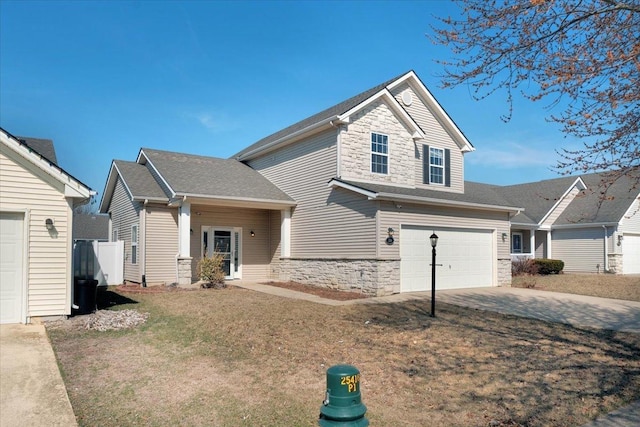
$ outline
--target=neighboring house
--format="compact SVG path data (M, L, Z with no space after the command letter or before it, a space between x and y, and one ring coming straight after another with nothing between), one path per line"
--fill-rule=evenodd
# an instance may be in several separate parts
M512 258L550 258L564 260L564 272L607 272L627 274L640 274L640 190L636 187L637 175L630 173L617 179L601 195L601 191L609 178L603 172L575 177L567 177L503 187L496 187L496 191L525 210L512 218L511 243Z
M227 160L141 148L136 162L113 161L99 210L111 216L111 240L125 240L125 279L135 282L166 283L196 281L196 260L217 250L224 254L227 278L290 280L345 289L358 289L374 295L430 289L431 253L429 237L434 231L440 237L437 248L438 288L508 285L511 281L510 218L523 210L510 202L490 185L464 182L464 156L475 149L472 145L413 72L408 72L258 141Z
M72 224L74 207L88 202L93 193L91 189L58 166L52 140L16 137L0 128L0 304L1 323L27 323L31 317L63 316L71 314L72 294Z

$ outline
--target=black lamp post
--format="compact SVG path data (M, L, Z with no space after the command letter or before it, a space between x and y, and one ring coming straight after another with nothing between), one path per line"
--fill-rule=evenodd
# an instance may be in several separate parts
M431 317L435 317L435 300L436 278L436 249L438 238L434 231L430 238L432 249L432 283L431 312Z

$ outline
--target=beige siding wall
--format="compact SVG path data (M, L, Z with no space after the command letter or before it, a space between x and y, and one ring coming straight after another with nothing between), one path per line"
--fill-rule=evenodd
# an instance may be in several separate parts
M547 232L538 230L539 231L535 231L535 241L536 245L535 252L535 258L547 258Z
M553 230L552 235L553 239L552 244L552 258L561 260L565 262L564 272L588 272L590 273L603 272L605 264L604 250L604 230L601 226L592 228L576 228ZM613 227L608 227L607 233L609 239L612 233Z
M364 198L342 190L332 190L326 184L336 175L336 131L329 131L308 140L251 161L250 166L257 170L290 196L298 203L291 217L291 257L304 258L358 258L375 257L375 205Z
M271 238L272 226L270 218L270 211L266 210L230 208L206 206L191 206L191 228L194 232L191 238L191 244L190 251L193 258L192 269L192 276L196 279L196 268L198 260L202 257L202 227L242 228L241 255L242 279L249 280L258 280L270 277L270 260L275 256ZM252 229L255 233L255 237L251 237L250 233ZM279 215L279 212L274 212L274 215Z
M270 278L277 278L280 270L281 262L281 211L270 211L269 214L270 238L270 257L271 255L270 264Z
M176 208L171 208L159 206L147 206L146 211L144 237L145 235L145 272L146 280L149 285L160 284L170 284L177 281L176 262L176 256L178 253L178 212Z
M138 261L136 265L132 263L131 229L133 224L140 224L140 213L142 206L140 202L132 202L130 197L127 193L120 177L118 177L110 204L108 210L111 216L112 224L113 229L118 229L119 240L124 240L124 280L141 283L141 271L140 266L142 261L141 252L141 245L142 227L139 228Z
M619 231L625 233L640 233L640 195L631 206L629 210L625 214L622 219Z
M27 278L27 317L70 315L72 282L71 271L71 238L72 208L64 195L64 188L62 184L55 182L43 172L25 160L0 146L0 211L28 211L24 220L28 220L28 243ZM53 219L55 227L52 231L46 230L45 223L47 218Z
M444 128L429 109L423 99L419 97L409 84L406 83L395 88L392 93L425 133L426 137L424 140L419 140L415 143L414 166L415 186L422 187L438 190L460 192L464 192L464 160L463 155L459 148L450 135ZM440 185L423 185L423 147L424 144L443 149L450 149L451 159L450 157L451 177L451 187L444 187ZM404 91L409 91L412 95L413 101L411 105L407 106L402 102L401 98Z
M558 204L541 225L548 226L552 225L576 196L580 191L574 187ZM576 218L577 222L580 218Z
M341 136L340 146L341 152L341 162L340 173L343 179L356 180L386 184L398 184L406 186L413 186L416 179L414 175L415 171L413 167L415 152L414 144L410 133L394 114L390 108L384 102L376 102L351 116L351 123L344 127ZM388 174L371 173L371 133L382 134L388 136Z

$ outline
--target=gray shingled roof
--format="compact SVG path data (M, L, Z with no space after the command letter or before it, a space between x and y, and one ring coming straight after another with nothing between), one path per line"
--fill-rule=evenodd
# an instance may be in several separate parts
M54 164L57 165L57 157L55 151L54 145L52 140L46 139L19 136L15 138L29 147Z
M294 200L259 173L248 166L234 159L224 159L142 148L141 151L149 160L177 195L195 195L215 197L225 197L245 199L265 200L281 202L294 202Z
M102 214L74 214L73 219L73 230L72 234L74 240L109 240L109 216Z
M565 210L555 221L553 225L561 225L589 223L618 222L622 217L640 191L633 186L638 180L630 175L619 177L607 190L605 197L601 197L600 193L601 185L607 173L594 173L580 176L570 176L547 180L508 186L496 186L495 190L504 197L515 205L524 207L525 211L517 215L512 219L513 223L537 225L577 179L581 178L587 187L569 204Z
M120 173L120 175L131 192L133 198L143 199L164 200L169 201L169 196L165 194L146 166L133 162L118 160L114 160L114 163Z
M465 193L453 193L420 188L408 188L385 185L355 182L335 178L335 180L341 182L376 193L383 193L406 197L429 198L462 203L467 203L491 206L505 207L505 209L518 207L495 191L495 186L491 185L473 182L465 182Z
M633 202L637 198L640 191L636 185L640 174L640 169L633 174L627 174L617 179L607 188L605 194L601 195L603 180L607 179L605 174L589 174L581 177L587 186L587 190L582 191L569 205L553 224L562 225L586 223L607 223L620 221Z
M263 146L315 124L319 123L330 118L344 113L363 102L403 76L412 71L407 71L387 81L361 93L324 110L283 129L264 138L249 146L232 156L234 158L238 158L245 154Z

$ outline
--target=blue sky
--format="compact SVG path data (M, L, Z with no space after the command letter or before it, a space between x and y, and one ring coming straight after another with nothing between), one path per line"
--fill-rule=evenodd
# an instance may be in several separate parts
M413 69L477 149L465 159L465 179L502 185L557 177L551 168L557 159L554 149L577 147L576 141L563 135L555 124L547 123L545 104L516 99L513 120L505 125L499 117L507 112L504 97L496 95L477 103L466 88L440 89L438 76L443 70L435 61L452 55L446 47L434 46L426 36L436 17L456 14L456 7L447 1L397 2L249 2L179 1L110 2L88 1L24 1L0 0L0 126L15 135L54 139L60 166L101 194L112 159L135 160L140 147L146 147L226 158L261 138L402 73Z

